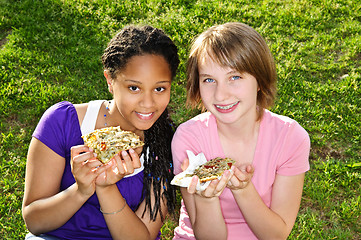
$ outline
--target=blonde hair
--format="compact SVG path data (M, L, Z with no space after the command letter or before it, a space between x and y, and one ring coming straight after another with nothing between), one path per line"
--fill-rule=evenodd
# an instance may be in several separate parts
M276 71L273 57L265 41L261 35L251 27L245 24L237 22L231 22L211 27L197 37L193 43L190 52L187 65L187 104L193 107L201 107L201 100L199 86L199 78L198 65L205 57L209 56L223 67L229 67L236 70L241 73L246 72L256 78L260 90L257 95L258 115L258 119L262 118L263 109L271 107L275 100L277 88L276 85Z

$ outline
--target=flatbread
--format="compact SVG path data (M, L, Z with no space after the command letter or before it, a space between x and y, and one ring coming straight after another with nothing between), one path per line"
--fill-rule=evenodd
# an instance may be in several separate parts
M178 174L172 179L171 184L182 187L188 187L191 181L193 176L197 175L199 178L196 188L196 190L201 191L205 190L213 179L220 179L225 170L229 170L235 161L229 158L217 158L207 161L203 153L196 155L191 151L187 150L187 153L189 161L189 165L186 170Z
M130 131L124 131L119 127L108 127L100 129L96 129L96 130L83 136L82 137L84 141L85 145L86 145L93 149L97 155L97 159L103 163L107 163L117 154L124 150L127 150L131 148L137 148L143 146L144 142L140 140L140 137L134 133Z
M199 166L195 169L193 173L187 174L186 177L192 177L196 175L201 183L213 180L219 178L217 177L221 177L225 170L230 170L230 169L235 162L235 161L230 158L225 158L217 157Z

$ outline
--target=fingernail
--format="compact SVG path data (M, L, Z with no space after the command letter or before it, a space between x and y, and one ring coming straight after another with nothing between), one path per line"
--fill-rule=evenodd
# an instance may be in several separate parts
M135 152L131 147L129 150L130 153L134 153Z
M127 156L127 152L126 151L122 151L121 153L123 157L126 157Z

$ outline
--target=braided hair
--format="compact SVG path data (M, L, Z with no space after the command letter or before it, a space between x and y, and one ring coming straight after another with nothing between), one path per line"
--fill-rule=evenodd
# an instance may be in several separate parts
M164 218L161 209L161 199L165 198L167 201L168 212L174 212L176 201L176 190L170 183L173 177L173 170L171 148L171 141L175 130L175 126L169 116L167 108L165 110L150 129L144 131L144 139L145 145L143 146L144 166L144 183L142 193L142 197L146 202L143 214L149 209L151 219L155 221L159 211L162 221ZM133 26L127 26L117 34L109 43L102 57L102 62L105 69L109 71L111 78L115 79L118 72L124 69L131 58L135 56L141 56L147 54L152 54L164 57L170 68L173 80L175 76L179 63L178 53L177 48L173 42L162 30L149 26L143 26L139 27ZM151 203L151 193L154 193L155 203Z

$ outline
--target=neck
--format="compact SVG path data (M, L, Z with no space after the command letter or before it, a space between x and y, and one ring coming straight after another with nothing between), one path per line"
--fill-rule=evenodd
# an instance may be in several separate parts
M226 124L221 122L217 120L217 125L218 133L222 136L230 140L234 141L238 141L249 142L250 140L258 137L258 135L260 124L260 120L257 121L257 114L253 115L255 116L251 116L246 119L242 119L234 123L230 124Z

